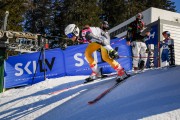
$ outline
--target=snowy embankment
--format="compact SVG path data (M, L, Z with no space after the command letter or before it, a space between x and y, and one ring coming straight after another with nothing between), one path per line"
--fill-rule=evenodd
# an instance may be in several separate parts
M86 76L72 76L59 78L51 80L47 80L43 82L30 86L22 88L14 89L9 90L2 94L0 94L0 119L11 119L15 120L20 119L25 120L31 120L35 119L40 120L108 120L151 119L155 120L176 119L180 119L180 66L170 68L161 68L153 70L148 70L142 73L137 75L130 78L125 82L120 85L95 104L93 105L88 105L88 102L96 97L102 92L115 83L115 80L109 78L109 79L94 82L89 84L76 86L70 89L65 89L71 86L81 83ZM63 91L54 92L58 90L62 90Z

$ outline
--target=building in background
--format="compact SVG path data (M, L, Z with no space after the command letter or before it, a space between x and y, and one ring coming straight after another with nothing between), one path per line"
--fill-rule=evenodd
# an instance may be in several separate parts
M150 46L150 47L154 52L155 67L160 67L161 65L161 50L158 46L159 42L163 40L162 32L164 31L168 31L171 33L171 37L174 39L174 43L175 59L176 65L180 65L180 14L178 13L160 9L152 7L142 12L143 16L144 16L143 20L147 26L152 28L151 37L150 35L151 40L147 42ZM118 38L122 38L126 36L127 32L127 25L133 21L135 20L135 16L126 21L114 27L108 31L112 39L113 38L118 37Z

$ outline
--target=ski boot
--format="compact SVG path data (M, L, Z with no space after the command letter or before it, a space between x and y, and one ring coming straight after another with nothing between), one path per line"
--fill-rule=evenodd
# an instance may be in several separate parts
M92 73L89 77L85 79L85 83L91 82L97 79L102 77L100 73L92 72Z
M86 78L84 83L86 83L94 81L94 80L102 77L100 69L97 67L97 64L92 65L90 66L93 72L92 73L88 78Z
M139 68L137 67L133 67L133 73L135 74L139 72Z
M117 75L116 82L120 82L129 77L131 75L129 75L125 72L124 67L123 69L120 65L116 68L114 69L117 71Z

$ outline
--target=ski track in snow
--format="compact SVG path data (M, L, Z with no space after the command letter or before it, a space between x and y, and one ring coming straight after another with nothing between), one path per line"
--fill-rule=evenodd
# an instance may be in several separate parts
M96 81L88 84L76 86L75 85L82 83L87 76L69 76L53 79L48 79L45 81L29 86L19 88L15 89L11 89L5 92L0 94L0 119L3 120L67 120L134 120L138 119L149 120L176 120L180 119L180 66L170 68L161 68L152 70L148 70L144 72L131 77L125 82L118 86L109 93L99 101L92 105L88 105L88 101L92 100L95 98L105 90L113 85L116 81L112 78L107 78L103 80ZM48 94L59 90L63 90L54 94ZM75 86L69 89L65 89L70 87Z

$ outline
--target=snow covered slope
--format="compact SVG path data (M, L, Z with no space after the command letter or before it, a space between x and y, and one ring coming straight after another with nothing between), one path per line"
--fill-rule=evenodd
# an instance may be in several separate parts
M138 119L153 120L180 119L180 66L171 68L161 68L153 70L147 70L147 71L137 75L130 78L125 82L120 85L95 104L91 105L88 105L88 102L98 96L101 92L109 87L116 82L112 79L106 79L102 81L98 81L86 85L82 85L76 86L70 89L65 89L71 86L78 84L84 80L87 76L73 76L58 78L59 79L47 80L32 86L10 90L0 95L0 119L9 119L18 120L16 119L29 120L35 119L38 120L128 120L134 120ZM48 94L58 90L63 90L53 94Z

